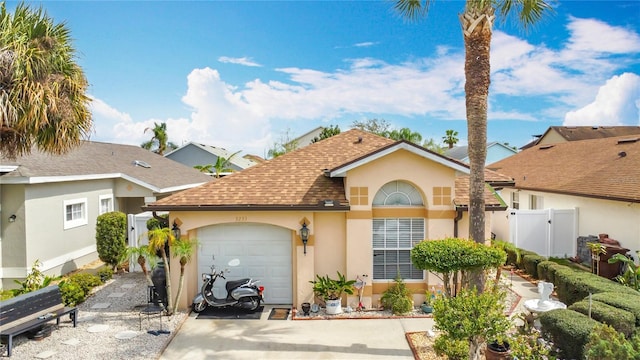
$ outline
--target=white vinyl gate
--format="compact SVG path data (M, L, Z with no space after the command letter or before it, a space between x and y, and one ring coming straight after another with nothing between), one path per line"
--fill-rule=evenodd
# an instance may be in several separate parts
M148 230L146 226L147 221L153 217L151 212L145 212L137 214L127 214L128 230L128 247L137 247L148 244L147 232ZM141 272L142 270L137 262L137 258L133 258L129 260L130 267L129 272ZM164 212L160 212L157 214L167 214ZM149 268L149 264L147 261L147 268Z
M539 255L547 257L563 257L574 256L576 252L577 233L578 225L577 209L546 209L542 210L511 210L509 219L510 223L510 239L513 244L519 248L535 252Z

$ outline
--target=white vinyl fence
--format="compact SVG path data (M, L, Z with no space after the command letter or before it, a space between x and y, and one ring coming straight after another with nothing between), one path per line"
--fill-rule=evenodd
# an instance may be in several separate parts
M543 210L511 210L509 219L510 223L510 241L519 248L535 252L541 256L552 257L568 257L576 255L576 246L578 227L578 222L577 209L545 209Z

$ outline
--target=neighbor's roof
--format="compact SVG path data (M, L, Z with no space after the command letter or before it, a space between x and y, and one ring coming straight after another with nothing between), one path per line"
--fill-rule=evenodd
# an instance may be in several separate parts
M192 146L199 148L217 157L215 158L221 157L226 159L232 164L236 165L241 169L245 169L254 165L258 163L250 158L243 157L238 155L231 157L234 153L230 152L226 149L209 145L196 142L190 142L164 155L166 157L171 158L170 154L176 153L181 151L185 148Z
M489 165L488 168L509 176L515 180L515 188L621 201L640 202L640 135L633 135L567 142L554 144L537 145L508 158Z
M286 154L207 184L172 195L147 206L147 210L296 210L304 209L315 210L345 210L349 208L342 177L349 168L376 158L388 150L413 148L416 153L421 151L428 156L437 157L452 168L468 171L468 167L464 164L429 151L416 145L403 142L397 142L361 130L353 129ZM494 178L509 181L506 177L495 174ZM325 205L325 200L330 200L330 206ZM500 203L494 197L492 203ZM326 176L333 173L333 177Z
M622 136L635 135L640 135L640 126L551 126L541 135L536 135L537 139L520 148L523 150L542 143L545 142L545 137L551 132L555 132L560 136L567 141L574 141Z
M4 184L29 184L100 179L109 178L122 178L159 193L171 192L196 186L211 181L211 177L191 168L137 146L87 141L83 141L80 146L63 155L49 155L35 149L32 153L13 160L2 158L3 166L14 165L16 169L1 176L0 181Z

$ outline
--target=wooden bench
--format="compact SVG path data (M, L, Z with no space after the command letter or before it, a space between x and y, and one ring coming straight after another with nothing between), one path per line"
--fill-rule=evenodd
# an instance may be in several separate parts
M15 336L37 328L52 320L56 319L56 325L59 325L60 317L64 315L69 314L75 328L77 324L77 315L78 311L77 307L65 307L61 295L60 289L57 285L53 285L0 302L0 336L7 338L7 357L11 356L13 337Z

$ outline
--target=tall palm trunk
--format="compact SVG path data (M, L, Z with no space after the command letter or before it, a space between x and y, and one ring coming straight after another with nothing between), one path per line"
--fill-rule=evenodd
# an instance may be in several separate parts
M169 261L167 257L166 253L163 248L161 251L163 260L165 265L166 290L167 294L167 310L166 308L167 315L173 315L174 310L172 297L171 284L170 274L169 267Z
M468 4L464 13L460 15L465 45L465 77L466 109L468 133L468 146L470 163L469 224L469 235L475 242L485 243L485 193L484 170L486 158L487 124L487 106L490 81L490 46L493 23L495 18L493 7L489 6L482 9L475 9ZM482 271L478 271L471 274L471 285L476 287L480 293L484 288L484 275Z
M187 261L188 260L184 257L183 256L180 260L180 274L179 285L175 299L174 304L176 304L176 308L178 306L183 289L184 281L185 268Z

